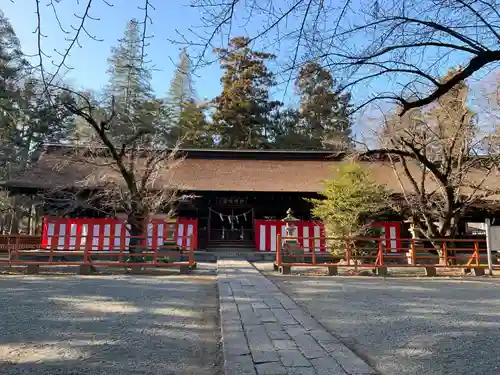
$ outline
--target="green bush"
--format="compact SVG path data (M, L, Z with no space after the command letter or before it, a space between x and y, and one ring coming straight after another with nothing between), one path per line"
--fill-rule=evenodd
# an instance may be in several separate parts
M336 170L333 179L324 182L325 189L322 193L324 199L312 199L313 208L312 212L314 216L322 220L325 226L326 237L336 238L380 237L380 229L371 227L373 222L390 209L390 195L384 186L377 184L371 177L369 171L354 163L346 163L341 168ZM378 242L374 240L352 240L350 244L353 254L369 255L378 249ZM347 240L328 240L328 246L333 255L345 257Z

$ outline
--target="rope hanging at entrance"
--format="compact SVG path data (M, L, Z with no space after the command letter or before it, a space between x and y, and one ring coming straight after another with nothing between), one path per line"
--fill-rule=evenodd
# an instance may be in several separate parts
M235 220L239 225L239 217L243 217L246 222L247 218L247 214L249 214L253 212L253 208L246 212L241 214L234 215L227 215L214 210L211 208L208 209L220 217L221 221L224 221L224 218L227 217L229 223L233 223Z

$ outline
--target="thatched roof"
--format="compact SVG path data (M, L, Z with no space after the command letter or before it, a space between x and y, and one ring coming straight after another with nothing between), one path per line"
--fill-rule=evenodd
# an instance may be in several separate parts
M251 151L189 150L184 150L186 157L177 167L159 174L154 183L154 188L164 188L171 184L177 188L188 191L236 191L259 192L321 192L323 188L322 181L334 178L336 172L343 163L350 162L343 156L332 157L330 152ZM122 179L115 169L109 166L96 166L94 162L86 162L83 157L71 158L68 147L49 147L40 157L37 163L29 170L22 175L5 183L7 188L27 188L46 189L83 187L99 187L103 181L112 181L122 184ZM401 184L411 192L409 181L405 180L399 181L390 162L379 160L373 161L363 161L358 163L369 169L375 181L383 185L396 194L402 193ZM499 185L500 180L495 173L486 180L485 186L493 189ZM414 176L421 174L420 166L416 165L409 165ZM479 170L471 175L474 180L481 181L483 174ZM433 182L428 178L428 189L433 187ZM107 164L104 155L99 164Z

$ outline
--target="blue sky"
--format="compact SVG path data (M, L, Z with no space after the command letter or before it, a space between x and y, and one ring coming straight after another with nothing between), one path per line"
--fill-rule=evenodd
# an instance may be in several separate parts
M107 60L111 49L123 35L126 24L132 18L143 20L144 12L137 7L142 6L143 0L106 0L114 5L110 8L103 0L94 0L90 15L101 19L97 21L86 21L88 33L103 41L96 41L84 36L80 38L82 48L73 48L66 63L72 69L65 74L66 80L81 88L99 91L107 82L106 71L108 67ZM191 28L197 33L202 33L201 29L196 28L200 23L201 10L189 6L190 0L152 0L155 10L149 11L154 24L148 24L148 34L154 37L148 40L150 44L147 48L148 58L155 67L152 81L155 92L160 96L167 94L182 45L172 43L169 39L182 40L181 35L185 35L196 41L189 29ZM37 36L34 32L36 25L36 3L32 0L3 0L2 9L11 22L22 44L24 52L28 55L37 53ZM47 1L41 0L42 31L47 37L42 40L43 51L51 57L44 57L46 69L51 67L51 60L57 63L62 59L55 50L62 52L68 45L67 37L61 30L51 8L46 6ZM221 92L220 78L222 74L217 62L196 70L193 78L199 100L211 99ZM79 21L74 14L82 14L87 1L63 0L57 6L58 16L63 27L71 31L70 25L76 26ZM241 22L242 27L233 27L232 36L255 34L259 25L258 16L254 23ZM278 100L293 101L293 87L289 86L284 96L284 85L274 90L274 95ZM283 58L288 51L269 51ZM187 52L194 55L197 51L190 47ZM208 51L207 57L215 60L215 56ZM216 39L213 43L224 42Z
M95 1L90 14L95 17L99 17L100 21L88 21L88 32L104 41L95 41L85 36L80 39L83 48L73 48L66 64L73 69L66 74L66 78L72 83L87 89L99 90L107 82L106 69L110 49L123 34L126 22L133 18L143 18L143 12L137 8L141 2L134 0L113 0L114 6L110 8L102 0ZM177 38L175 31L187 32L187 27L198 20L198 11L185 5L187 1L156 1L154 5L156 9L152 14L153 24L147 26L154 38L150 39L150 45L147 50L149 59L155 64L158 71L153 72L153 87L159 96L168 91L175 63L178 58L180 47L169 42L167 38ZM13 25L26 54L34 54L37 50L37 38L34 32L36 24L35 1L29 0L17 0L13 3L3 0L2 9ZM62 58L53 50L63 51L68 44L66 37L59 27L51 9L43 4L49 1L42 1L42 33L48 36L43 39L43 51L52 58L45 58L47 66L52 59L57 62ZM198 72L201 77L195 77L195 85L200 98L216 96L219 91L220 70L215 65ZM57 5L58 15L63 25L69 30L71 24L75 25L79 21L74 15L75 11L81 14L86 1L80 1L80 5L75 1L62 1Z
M133 18L142 19L145 13L137 7L142 6L143 0L107 0L115 5L108 7L103 0L93 0L90 16L101 18L99 21L87 21L86 26L89 33L102 41L95 41L85 36L80 39L83 48L74 48L66 64L73 69L64 76L71 83L86 89L98 90L106 84L107 59L111 48L123 34L126 22ZM153 87L158 95L164 95L168 90L174 69L182 46L171 43L169 39L181 40L180 34L193 36L188 29L193 28L196 33L202 33L201 29L195 27L200 24L201 9L189 7L190 0L150 0L156 9L150 13L154 23L148 26L148 34L153 35L147 50L149 60L153 61L158 71L153 72ZM27 55L31 55L37 53L37 36L34 32L36 25L36 2L32 0L3 0L2 9L13 25ZM50 67L50 61L59 62L61 58L54 50L63 51L68 46L67 37L61 30L51 8L45 5L50 1L41 0L42 31L47 37L42 40L43 51L52 58L45 57L45 68ZM196 71L194 80L199 99L212 98L220 93L220 80L221 72L217 63ZM246 10L242 4L237 10L235 24L231 30L232 36L245 35L255 35L268 20L268 14L253 14L249 23L245 18ZM79 21L74 14L82 14L88 1L64 0L57 3L57 13L63 27L71 31L70 25L76 25ZM289 103L295 101L293 94L293 85L281 85L273 91L275 98ZM293 47L285 42L280 45L280 49L266 50L277 55L276 65L281 61L288 61ZM260 49L270 42L261 38L255 48ZM287 1L276 0L273 4L285 6ZM296 29L296 25L291 21L285 27ZM286 80L286 78L278 77L278 81ZM214 43L223 42L216 39ZM270 64L271 69L277 67ZM284 27L280 26L282 33Z

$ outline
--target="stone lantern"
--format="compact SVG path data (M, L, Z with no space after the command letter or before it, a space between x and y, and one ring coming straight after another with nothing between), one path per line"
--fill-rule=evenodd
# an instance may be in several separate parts
M284 242L287 243L291 244L298 243L298 228L296 224L300 220L296 218L293 216L293 212L291 208L289 208L286 212L287 216L281 220L286 223L285 224L286 233L284 238Z
M301 221L293 216L293 212L290 207L287 212L287 216L281 220L285 223L285 235L283 238L281 246L282 249L283 261L287 263L302 262L304 261L304 256L303 258L304 251L299 245L298 233L298 229L297 222Z
M177 219L173 218L166 218L164 224L166 227L166 236L163 241L163 246L159 249L160 261L168 263L169 262L183 261L184 259L181 253L181 250L177 243ZM160 255L163 252L164 252L170 255L165 257ZM179 251L178 257L171 254Z
M166 237L165 242L172 242L176 244L177 243L176 239L177 227L177 219L173 218L175 219L166 219L165 221L166 229Z

